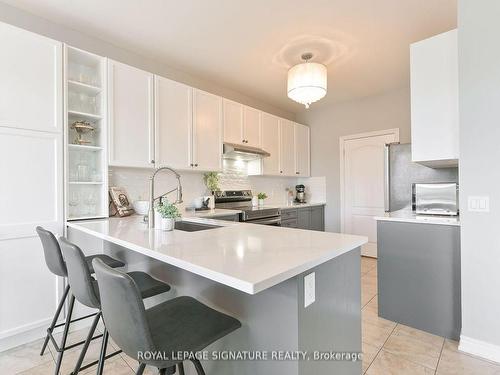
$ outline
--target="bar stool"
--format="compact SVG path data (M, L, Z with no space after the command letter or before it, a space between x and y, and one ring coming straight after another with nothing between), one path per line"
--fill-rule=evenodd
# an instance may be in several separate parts
M202 350L212 343L241 327L241 323L236 319L212 309L193 298L185 296L175 298L159 304L146 310L137 285L133 278L125 273L114 270L99 259L95 259L93 263L99 288L103 318L107 329L113 339L127 355L138 360L140 364L136 375L142 375L147 364L158 368L160 375L174 374L178 365L179 375L184 375L183 360L175 358L156 358L159 356L139 355L139 353L154 352L158 353L189 352L196 352ZM193 363L199 375L206 375L199 360L189 358Z
M65 288L52 321L48 329L40 354L43 355L50 339L55 348L58 353L55 374L58 374L62 361L64 351L85 343L82 341L66 346L67 336L70 324L96 315L96 313L75 319L71 321L75 298L70 295L69 302L68 311L65 323L56 324L58 320L65 302L68 297L70 290L69 283ZM44 252L45 261L48 268L54 275L67 278L67 269L61 251L59 244L53 233L37 225L36 230L40 238ZM93 274L92 260L98 258L111 267L124 267L124 263L109 256L104 254L85 256L85 260ZM53 335L54 329L64 326L63 335L59 344L56 341Z
M72 374L77 375L79 371L92 366L98 363L97 375L102 375L105 360L121 352L121 349L106 356L106 352L109 335L106 327L104 331L100 356L98 360L81 367L87 351L102 313L99 295L98 283L92 276L82 250L76 245L61 237L59 240L66 265L69 283L72 293L80 303L88 307L99 310L92 324L79 357ZM146 298L158 295L171 289L169 285L152 277L146 273L137 271L126 273L135 282L138 287L141 298Z

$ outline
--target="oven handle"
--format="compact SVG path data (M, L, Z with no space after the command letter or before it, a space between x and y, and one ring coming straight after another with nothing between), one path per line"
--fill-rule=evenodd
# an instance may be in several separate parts
M281 225L281 217L274 217L276 218L258 219L246 221L246 223L260 224L267 225L273 225L271 224Z

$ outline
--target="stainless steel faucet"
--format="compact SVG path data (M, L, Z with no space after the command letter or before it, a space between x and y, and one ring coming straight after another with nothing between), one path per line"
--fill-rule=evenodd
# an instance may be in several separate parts
M154 228L155 224L154 205L155 201L177 190L177 198L175 203L182 203L182 187L180 179L180 175L173 169L169 167L160 167L155 170L150 178L150 201L148 215L148 225L150 229ZM177 180L177 187L167 192L156 197L154 195L154 187L155 177L161 170L167 170L172 172L176 176Z

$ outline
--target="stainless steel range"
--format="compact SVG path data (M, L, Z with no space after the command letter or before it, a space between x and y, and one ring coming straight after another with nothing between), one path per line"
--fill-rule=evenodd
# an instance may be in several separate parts
M240 221L244 222L267 225L281 226L281 212L279 208L257 207L252 207L252 192L249 190L230 190L226 191L220 191L215 193L215 208L241 210Z

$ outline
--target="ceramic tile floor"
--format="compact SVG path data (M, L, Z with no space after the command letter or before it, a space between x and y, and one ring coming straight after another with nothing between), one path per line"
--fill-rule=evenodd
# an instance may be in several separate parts
M376 260L362 257L362 332L364 357L363 362L363 374L372 375L431 375L500 375L500 365L458 352L459 343L380 318L377 314L377 271ZM44 356L39 356L42 340L37 341L0 353L0 374L45 375L53 375L56 353L50 345ZM107 360L104 373L108 375L133 375L138 364L127 355L121 354ZM79 347L65 353L61 374L67 374L71 371L79 352ZM89 356L90 360L97 359L101 343L97 340L90 345ZM86 329L70 333L69 342L80 340L86 335ZM147 368L145 375L157 374L157 369ZM86 370L81 375L95 373L95 366ZM112 341L109 347L109 352L115 351Z

